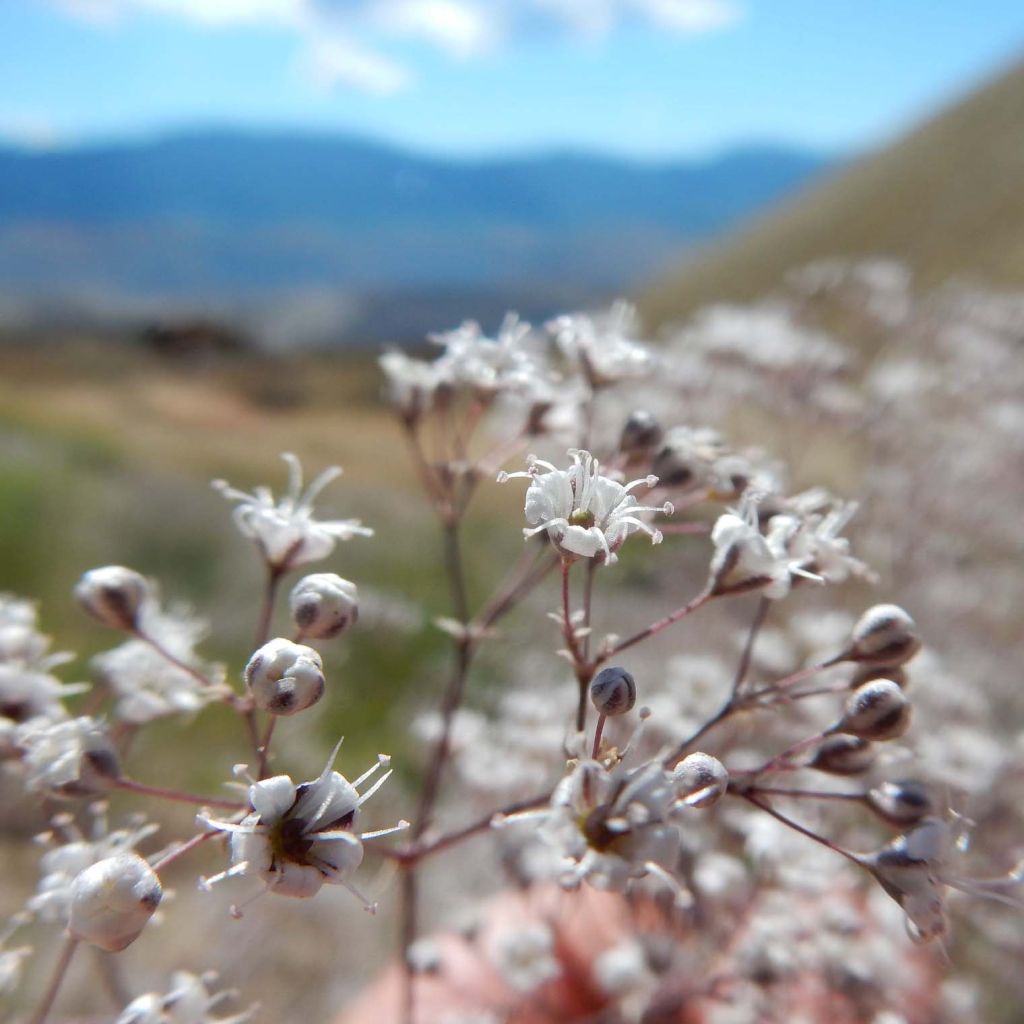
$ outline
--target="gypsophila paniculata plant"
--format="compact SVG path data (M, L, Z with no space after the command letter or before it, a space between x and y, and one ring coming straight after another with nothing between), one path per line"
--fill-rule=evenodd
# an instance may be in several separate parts
M117 642L93 660L94 683L63 682L56 673L70 656L53 652L30 601L0 598L0 745L7 774L35 796L39 813L39 885L0 933L0 991L15 990L31 952L16 936L35 929L50 977L27 1021L39 1024L61 1013L61 984L77 949L89 945L114 958L133 944L155 942L168 886L197 885L230 916L257 923L272 899L314 899L325 885L342 887L372 915L382 897L395 907L398 964L349 1009L347 1020L445 1021L504 1020L748 1021L763 1019L897 1020L935 1020L943 961L916 947L947 942L956 893L1021 907L1024 870L1009 850L993 871L970 865L968 790L915 754L914 694L935 670L911 610L874 596L854 616L833 594L851 580L859 596L878 581L845 534L858 505L817 486L792 490L778 461L731 445L718 427L691 420L683 396L725 365L724 393L742 397L762 377L799 363L804 388L832 379L845 363L838 343L777 307L707 310L657 348L643 340L633 309L620 302L605 314L561 316L538 330L510 315L492 338L473 322L430 338L439 353L426 361L393 350L380 358L389 396L440 537L439 564L450 585L451 611L436 624L450 637L452 663L442 686L417 685L422 702L404 735L381 735L380 747L419 750L423 765L415 793L401 792L383 752L372 765L346 765L340 739L327 761L285 759L273 741L335 689L321 651L360 627L357 583L318 568L346 541L377 543L358 519L320 518L315 507L341 470L331 466L304 488L300 460L288 453L284 496L213 482L264 569L253 647L236 665L215 664L199 651L211 627L163 600L157 583L128 566L89 569L73 588L78 605ZM134 755L140 731L168 715L193 720L215 706L235 713L240 728L205 755L224 765L224 791L195 794L167 786L161 769ZM155 992L127 992L118 1024L257 1020L253 1005L224 1016L213 975L176 971ZM523 511L504 529L522 536L522 553L487 597L473 593L466 563L492 556L466 547L473 497L488 488ZM458 889L459 867L484 839L497 851L492 901L478 907ZM453 867L442 897L424 885L424 869L446 857ZM137 813L112 820L104 800L116 793L137 802ZM395 824L366 830L360 818L369 799ZM163 807L192 807L192 828L164 824ZM383 949L390 933L378 918L365 924ZM448 932L428 929L443 902ZM901 913L910 942L894 927L890 909Z

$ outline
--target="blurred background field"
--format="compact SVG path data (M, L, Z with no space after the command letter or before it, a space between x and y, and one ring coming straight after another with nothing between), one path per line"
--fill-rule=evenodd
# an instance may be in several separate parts
M88 678L90 657L115 642L75 608L69 591L85 568L121 562L157 579L167 602L185 602L214 623L202 651L236 678L250 651L261 568L210 480L283 488L282 452L297 452L310 476L336 462L346 471L320 503L325 515L362 518L378 535L343 545L323 568L358 581L363 602L359 629L324 652L333 697L282 740L281 758L295 757L307 778L341 733L346 770L370 763L387 736L407 800L420 756L406 729L412 713L437 697L450 646L432 618L450 613L435 523L411 470L402 432L384 403L376 355L387 343L424 348L426 335L474 317L492 331L509 308L534 321L624 295L635 300L648 337L668 351L698 309L783 295L807 328L829 332L853 354L842 387L868 392L874 371L899 357L966 376L952 400L903 408L913 430L889 440L889 470L905 456L925 468L929 433L941 458L959 444L971 457L969 511L943 512L931 477L886 507L882 485L869 497L879 436L840 417L829 420L800 389L776 395L771 371L758 400L721 403L716 422L738 446L758 444L789 461L797 486L820 482L866 502L858 518L898 539L873 551L891 598L921 603L921 624L955 654L959 635L972 636L962 664L972 678L1018 672L1023 420L1008 410L1004 436L986 417L1002 394L980 344L959 363L924 330L904 337L850 306L791 289L793 269L832 258L907 268L913 302L966 286L1004 295L1024 290L1024 20L1016 4L982 4L988 31L916 3L900 19L882 4L841 4L833 17L799 3L785 16L760 3L692 4L693 29L668 28L656 4L616 5L602 27L537 3L540 32L507 16L519 65L501 49L441 43L442 27L399 38L396 61L421 62L423 107L376 79L360 94L341 72L297 114L280 104L260 113L262 86L233 113L231 88L204 108L194 91L232 74L276 31L298 31L243 4L204 20L199 5L111 2L28 5L0 12L0 53L18 42L55 75L78 45L87 56L61 88L97 81L90 118L41 81L23 54L0 71L9 98L0 101L0 588L39 601L42 627L77 656L64 678ZM389 944L365 942L361 909L334 899L308 919L284 907L274 921L309 938L274 950L281 960L255 989L273 1019L322 1019L378 968ZM177 758L185 726L158 722L136 753L196 788L218 787L235 759L236 721L211 711L188 734L209 756ZM521 493L483 486L468 525L470 591L482 596L520 551ZM647 551L627 552L621 574L640 622L670 587ZM182 894L194 922L180 933L165 928L161 957L188 959L196 933L223 926L224 910ZM129 72L110 55L146 52L169 80L116 104ZM1024 723L1020 688L993 684L988 700L1009 747ZM22 884L31 886L35 867L17 848L30 819L21 805L2 821ZM256 932L223 953L221 965L233 985L262 941ZM959 606L932 593L926 555L947 543L938 589L966 580ZM532 88L492 81L494 113L474 69L494 58L497 75L539 79ZM478 695L506 679L505 647L477 671ZM818 59L795 55L792 75L780 75L801 17ZM1013 1021L1018 988L993 989L992 1020ZM544 108L562 58L581 84ZM489 133L491 120L529 120L538 120L518 141ZM685 565L702 565L699 539L671 538ZM804 98L813 114L804 128L778 115ZM1019 304L998 330L1024 344ZM556 26L581 48L565 56L549 38ZM676 419L687 422L701 402L681 399ZM716 101L732 135L713 136ZM862 53L888 32L874 68ZM986 813L1012 824L1013 813L997 801ZM132 950L147 979L161 965ZM343 970L331 941L353 951ZM331 4L295 4L318 18ZM853 588L846 606L862 606L866 590ZM384 114L409 104L390 129ZM375 22L371 42L393 37ZM750 57L761 38L771 58ZM380 935L394 927L387 902Z

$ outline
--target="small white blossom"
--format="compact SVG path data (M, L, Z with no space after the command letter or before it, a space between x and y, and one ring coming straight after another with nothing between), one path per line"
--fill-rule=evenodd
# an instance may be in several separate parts
M670 776L655 762L628 771L621 764L611 771L595 760L580 760L555 789L548 809L541 813L540 835L562 856L558 882L569 889L585 880L596 888L622 891L630 881L652 874L670 887L680 902L686 897L673 875L680 847L680 833L668 820L676 796Z
M207 633L206 623L192 617L183 609L167 612L153 605L142 616L142 632L182 664L176 664L143 639L130 639L123 644L94 658L93 663L100 677L117 698L115 714L124 721L140 724L171 714L189 714L222 697L226 692L223 666L202 666L195 654L195 646ZM182 665L194 667L193 673Z
M159 879L144 859L133 853L121 853L100 861L83 870L72 883L68 929L71 937L88 942L110 952L121 951L136 940L156 910L162 898L162 889Z
M115 1024L241 1024L252 1019L256 1007L230 1017L212 1016L213 1011L227 999L233 998L238 994L228 989L211 995L208 987L217 979L214 971L200 977L182 970L172 974L170 990L166 994L148 993L133 1000L118 1017Z
M494 936L490 953L490 959L506 983L516 992L528 993L560 975L561 969L554 953L554 936L549 925L539 922L500 931Z
M714 548L709 571L709 584L715 594L735 593L757 589L769 600L778 600L788 596L794 574L820 582L822 578L805 569L787 551L777 535L762 535L759 523L758 506L764 495L748 490L744 494L737 509L728 511L717 519L712 531L711 538Z
M669 503L656 507L640 506L630 491L641 486L653 487L658 481L653 475L624 485L601 474L599 462L587 451L573 449L568 452L574 463L566 470L560 470L551 464L530 455L528 472L498 475L499 482L514 478L525 478L531 481L526 497L525 516L531 527L524 530L526 539L545 530L557 549L565 556L595 558L610 565L617 560L617 552L631 532L639 530L648 534L654 544L661 543L662 534L639 518L639 514L658 512L671 515L673 508Z
M648 375L654 369L655 361L651 351L635 337L638 326L635 308L620 300L604 313L591 316L579 313L559 317L546 325L564 356L578 366L594 389L624 380Z
M91 838L87 837L64 815L54 821L54 830L38 838L49 844L54 844L58 838L65 840L50 846L40 859L40 879L35 893L27 903L27 911L44 921L66 925L70 913L73 884L78 875L87 868L100 861L123 853L132 853L143 840L157 831L158 826L151 824L139 824L132 827L108 831L104 805L96 804L91 808L94 818Z
M399 831L408 826L405 822L380 832L360 834L356 829L360 806L376 792L391 775L390 769L361 795L357 788L391 761L386 755L380 755L376 764L352 783L332 768L337 746L319 778L297 786L284 774L256 782L249 789L250 812L238 823L198 818L209 828L229 833L232 868L205 882L203 887L238 874L254 874L265 882L267 891L295 898L312 898L324 884L342 885L354 893L372 913L375 908L348 881L362 861L364 839Z
M897 902L907 916L908 930L916 942L928 942L945 934L948 928L943 900L944 888L951 887L972 895L993 900L1024 910L1024 899L1019 892L1024 886L1024 860L1006 875L998 878L980 879L958 875L954 862L958 851L963 849L962 822L952 823L936 817L927 817L919 824L872 855L862 858L862 862L873 874L887 894Z
M436 390L442 384L442 373L435 363L410 358L400 351L395 350L384 353L378 361L388 381L388 398L408 424L413 424L432 407Z
M30 789L47 790L70 796L93 795L107 791L119 775L118 760L104 724L88 716L52 723L45 720L32 720L17 730L16 741L27 773L26 784Z
M272 570L280 573L304 564L325 558L332 552L337 541L350 539L355 536L373 536L373 530L362 526L359 520L340 520L320 521L313 518L313 503L326 486L342 473L339 467L330 467L322 472L304 492L301 465L295 455L286 453L281 457L289 466L289 483L287 493L278 501L267 487L257 487L251 495L235 489L222 480L215 480L212 485L227 499L239 502L234 511L234 520L241 533L256 542Z

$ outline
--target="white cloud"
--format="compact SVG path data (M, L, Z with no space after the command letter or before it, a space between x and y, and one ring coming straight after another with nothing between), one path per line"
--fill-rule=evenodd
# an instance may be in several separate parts
M302 41L301 59L306 73L320 87L348 86L379 94L398 92L414 81L411 70L386 53L388 40L415 39L457 59L477 58L531 36L556 34L571 38L604 39L626 24L645 23L682 36L721 30L741 19L742 11L736 0L51 0L69 15L94 23L114 24L141 13L180 19L208 29L226 30L239 25L277 26Z

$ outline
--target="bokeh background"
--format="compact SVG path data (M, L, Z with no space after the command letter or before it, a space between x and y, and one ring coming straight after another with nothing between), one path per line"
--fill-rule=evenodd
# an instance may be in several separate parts
M346 467L323 509L374 525L377 539L345 545L325 567L358 581L364 600L361 628L327 654L333 699L282 742L304 778L343 732L345 769L362 768L384 744L396 755L402 787L413 788L418 760L405 723L439 688L448 641L430 622L448 611L431 514L404 465L403 436L383 403L376 357L384 344L420 349L427 334L471 318L494 330L508 308L535 322L624 296L636 302L647 338L673 352L686 330L723 335L745 359L776 326L770 308L836 341L850 357L836 377L847 391L869 396L870 425L814 399L801 368L753 360L742 388L729 376L717 401L691 394L676 418L708 417L737 441L778 449L802 485L820 481L864 500L865 539L891 596L908 602L1000 726L995 742L1011 747L1024 719L1019 683L1024 409L1020 393L1024 271L1024 8L1011 0L963 4L733 0L28 0L0 5L0 588L39 600L43 627L78 656L65 677L87 678L90 656L113 643L74 609L69 590L84 569L114 561L159 578L165 598L188 603L213 622L204 651L237 673L248 652L261 569L208 482L283 485L282 451L296 451L312 473L333 462ZM311 913L280 910L290 935L256 993L277 1019L322 1019L379 966L382 946L347 942L344 968L314 935L366 933L360 910L340 898ZM233 761L234 724L212 713L193 725L158 723L137 751L195 786L217 786ZM470 523L472 587L483 593L519 550L519 495L485 488ZM201 968L193 931L167 931L157 958L138 953L141 975L180 965ZM4 819L14 872L3 905L14 908L35 867L18 846L28 816L15 806ZM654 603L654 566L644 551L628 562L627 580ZM214 959L237 984L256 938ZM722 302L756 311L726 324L691 317ZM208 934L229 934L222 905L193 912ZM206 755L174 760L185 738ZM1019 992L996 999L1007 1021Z

